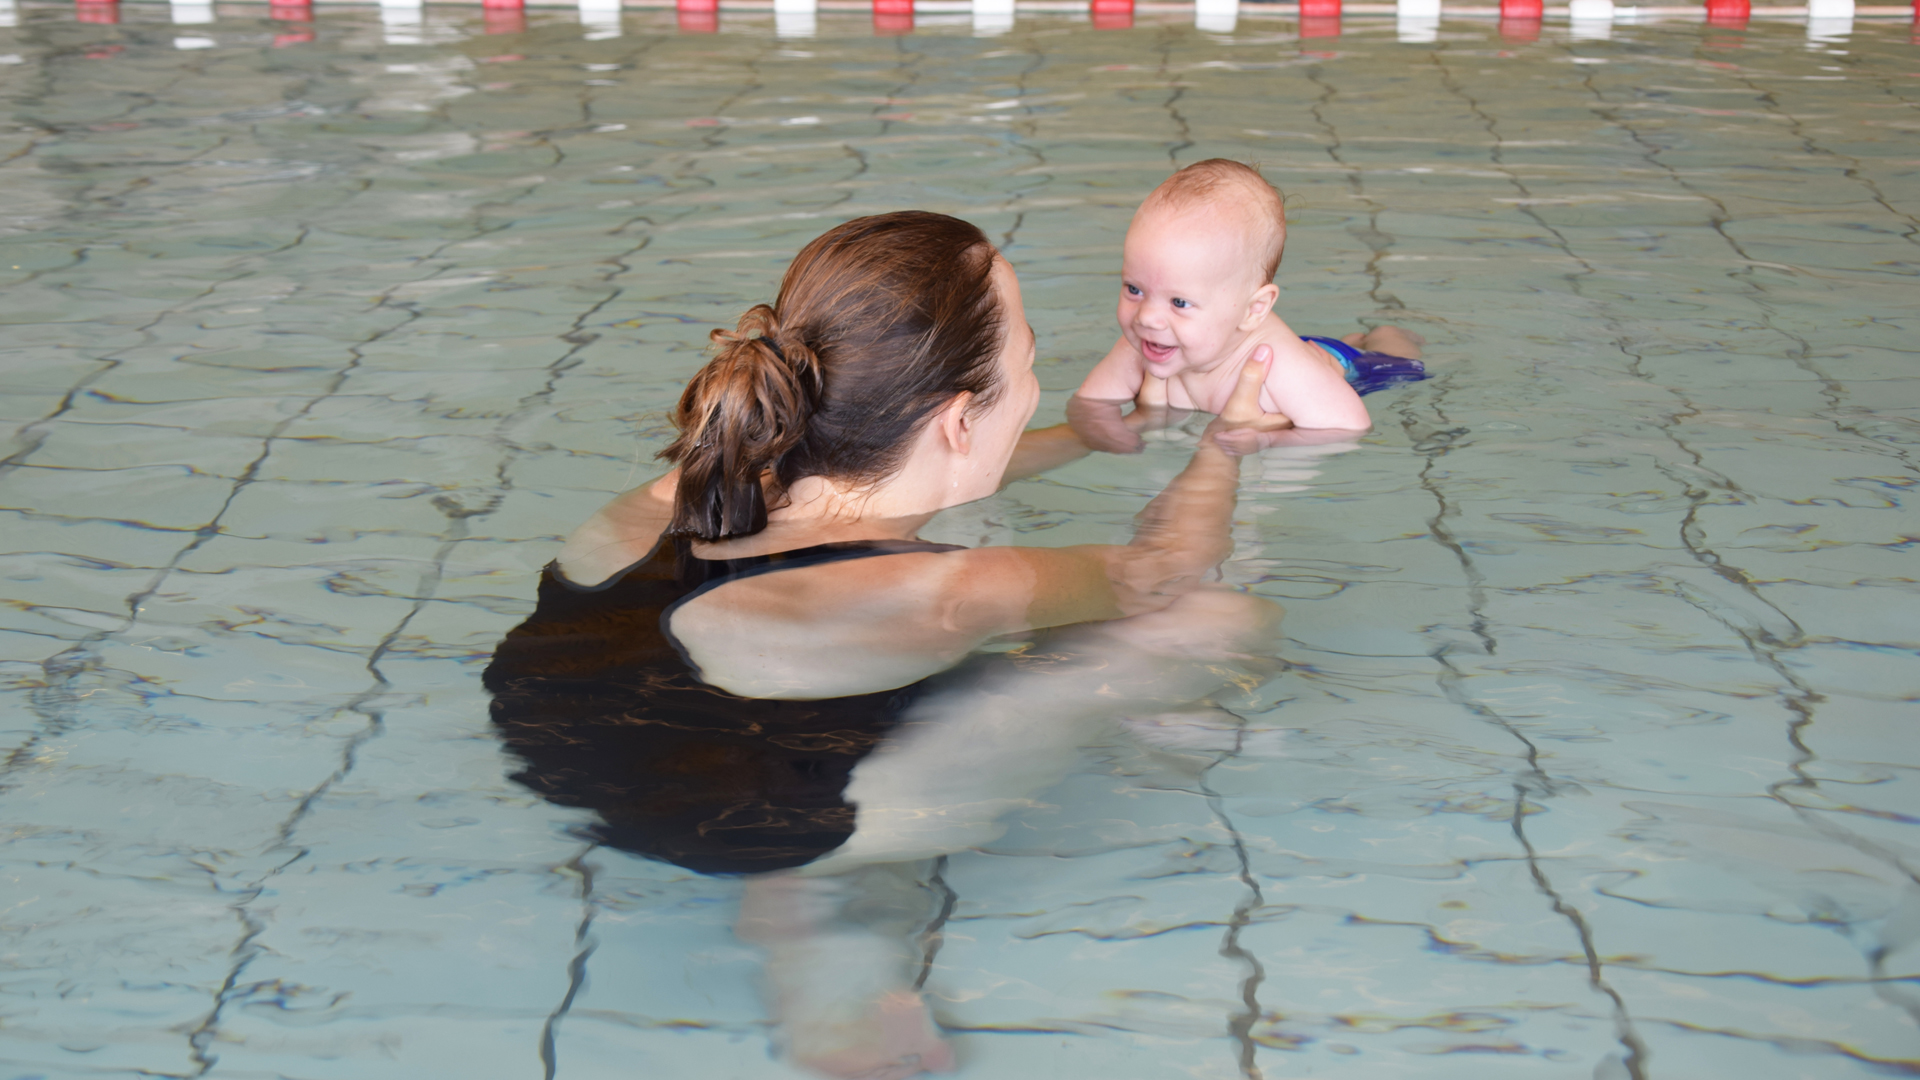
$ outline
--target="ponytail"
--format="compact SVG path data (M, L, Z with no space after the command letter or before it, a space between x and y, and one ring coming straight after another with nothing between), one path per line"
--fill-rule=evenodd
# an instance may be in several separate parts
M756 533L767 525L767 497L784 495L782 461L804 438L823 391L822 373L814 352L798 341L781 339L774 327L775 312L760 304L743 315L736 331L716 330L709 336L718 347L717 355L688 382L672 417L680 437L661 454L680 468L669 534L711 541Z
M989 407L999 388L999 355L1007 330L992 279L995 251L979 228L944 214L909 211L853 219L812 240L795 256L784 277L774 306L752 307L733 331L714 331L715 357L690 380L671 417L679 436L660 456L680 467L669 534L711 541L757 533L797 481L813 475L851 486L876 481L900 468L925 420L960 394L971 394L977 407Z

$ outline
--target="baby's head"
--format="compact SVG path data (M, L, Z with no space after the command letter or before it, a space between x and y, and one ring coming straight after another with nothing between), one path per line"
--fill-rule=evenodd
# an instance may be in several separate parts
M1282 196L1253 167L1225 159L1208 159L1182 169L1156 188L1137 210L1125 240L1118 316L1125 338L1139 350L1153 376L1164 378L1189 370L1207 371L1226 359L1265 318L1279 292L1272 283L1286 238Z

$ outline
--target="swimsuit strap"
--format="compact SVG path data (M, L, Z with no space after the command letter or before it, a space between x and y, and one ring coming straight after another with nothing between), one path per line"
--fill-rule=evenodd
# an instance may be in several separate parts
M1320 346L1330 352L1339 363L1350 382L1359 375L1359 370L1354 361L1363 354L1361 350L1339 339L1319 336L1303 335L1301 340Z
M958 546L917 540L886 539L833 542L789 551L725 560L705 560L693 555L685 538L662 536L648 554L592 585L580 585L566 578L556 559L543 567L548 577L572 593L599 593L614 588L636 569L663 558L680 567L682 575L691 578L690 587L705 589L741 577L855 558L924 551L933 553L962 549Z
M675 605L728 582L763 574L861 558L908 553L939 553L966 549L962 546L918 540L878 539L833 542L782 552L720 560L702 559L692 554L690 544L681 550L687 573L683 576L699 583Z
M681 539L682 579L693 587L662 609L658 622L661 633L691 671L698 675L699 668L671 627L672 616L686 603L726 583L765 574L863 558L910 553L938 553L966 550L963 546L916 540L885 539L832 542L789 551L725 560L707 560L691 555L691 543Z

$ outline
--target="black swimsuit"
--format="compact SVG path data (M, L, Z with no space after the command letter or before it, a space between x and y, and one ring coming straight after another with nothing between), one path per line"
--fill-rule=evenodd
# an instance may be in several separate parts
M588 830L594 840L705 873L765 872L804 865L843 844L853 831L853 809L842 797L853 768L896 723L927 681L867 694L806 701L745 698L706 684L670 632L668 623L677 606L726 582L773 572L890 554L962 550L953 546L920 541L854 541L733 560L704 560L692 556L687 541L668 537L645 559L596 587L574 586L550 565L542 574L535 613L503 639L484 675L498 732L526 766L512 777L556 804L595 809L602 821Z

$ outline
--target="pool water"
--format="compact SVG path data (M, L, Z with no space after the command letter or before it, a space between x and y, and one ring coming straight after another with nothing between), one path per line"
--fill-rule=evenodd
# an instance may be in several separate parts
M1094 32L1082 14L1024 12L1008 25L935 12L895 35L855 11L779 28L772 12L721 12L718 33L681 33L670 10L584 26L571 11L528 13L522 32L471 9L324 8L310 24L225 5L204 25L130 2L112 24L29 3L0 35L0 306L4 306L5 777L0 1077L784 1077L757 992L758 954L729 933L739 886L580 841L585 813L546 804L509 780L478 676L565 533L612 493L651 475L667 407L716 327L765 298L799 245L848 216L920 206L979 222L1017 266L1040 345L1044 423L1111 342L1119 242L1134 205L1173 166L1213 155L1258 159L1293 211L1279 310L1300 332L1342 334L1385 320L1426 334L1436 379L1369 397L1377 428L1356 447L1248 459L1227 579L1286 604L1286 671L1213 718L1145 718L1008 821L1004 837L939 867L926 990L970 1077L1841 1078L1920 1072L1920 754L1914 582L1920 50L1906 21L1576 24L1348 17L1335 33L1246 6L1230 31L1143 9L1130 27ZM1096 456L949 514L925 535L972 544L1113 541L1184 461L1192 435L1174 431L1139 457Z

